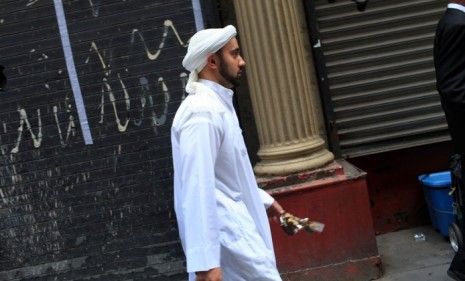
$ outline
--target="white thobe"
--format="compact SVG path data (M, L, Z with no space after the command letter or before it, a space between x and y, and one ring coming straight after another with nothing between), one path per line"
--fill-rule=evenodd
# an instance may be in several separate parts
M269 207L275 199L258 187L247 152L232 101L233 91L208 80L200 80L193 83L196 92L188 96L181 104L174 119L171 132L174 170L174 202L180 237L186 257L187 269L189 273L189 280L195 280L195 272L207 270L216 267L222 267L224 281L271 281L281 280L276 265L269 224L265 208Z

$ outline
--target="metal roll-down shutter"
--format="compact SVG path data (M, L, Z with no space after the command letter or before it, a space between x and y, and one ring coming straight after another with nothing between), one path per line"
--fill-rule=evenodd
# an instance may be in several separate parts
M340 0L330 4L327 0L316 0L315 7L328 81L338 138L342 156L349 157L370 154L448 140L449 136L445 119L440 103L439 96L435 88L435 76L433 60L433 44L436 25L446 6L447 1L429 0L371 0L364 12L359 12L352 1Z

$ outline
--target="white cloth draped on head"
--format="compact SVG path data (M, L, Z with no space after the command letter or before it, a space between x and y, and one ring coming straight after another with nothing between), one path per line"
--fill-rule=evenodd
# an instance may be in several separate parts
M215 28L202 30L194 34L191 38L189 42L187 53L182 62L183 67L187 69L190 73L186 88L186 93L193 93L195 90L192 83L198 81L198 74L206 65L208 56L216 52L229 42L230 39L236 36L237 32L235 26L229 25L223 28Z

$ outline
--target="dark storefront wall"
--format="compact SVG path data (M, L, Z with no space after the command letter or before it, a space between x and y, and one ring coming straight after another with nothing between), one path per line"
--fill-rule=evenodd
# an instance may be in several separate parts
M93 141L93 145L85 145L65 62L53 1L49 0L5 0L0 2L0 62L8 79L6 90L0 95L0 280L185 280L183 254L179 242L172 205L172 175L169 132L174 113L182 98L186 75L181 67L181 61L186 49L186 41L195 31L195 27L191 1L99 0L63 1L76 67Z

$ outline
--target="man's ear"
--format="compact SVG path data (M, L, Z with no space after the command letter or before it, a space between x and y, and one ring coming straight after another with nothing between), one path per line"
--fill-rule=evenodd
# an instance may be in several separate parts
M210 54L207 59L207 67L214 69L218 68L218 59L216 54Z

